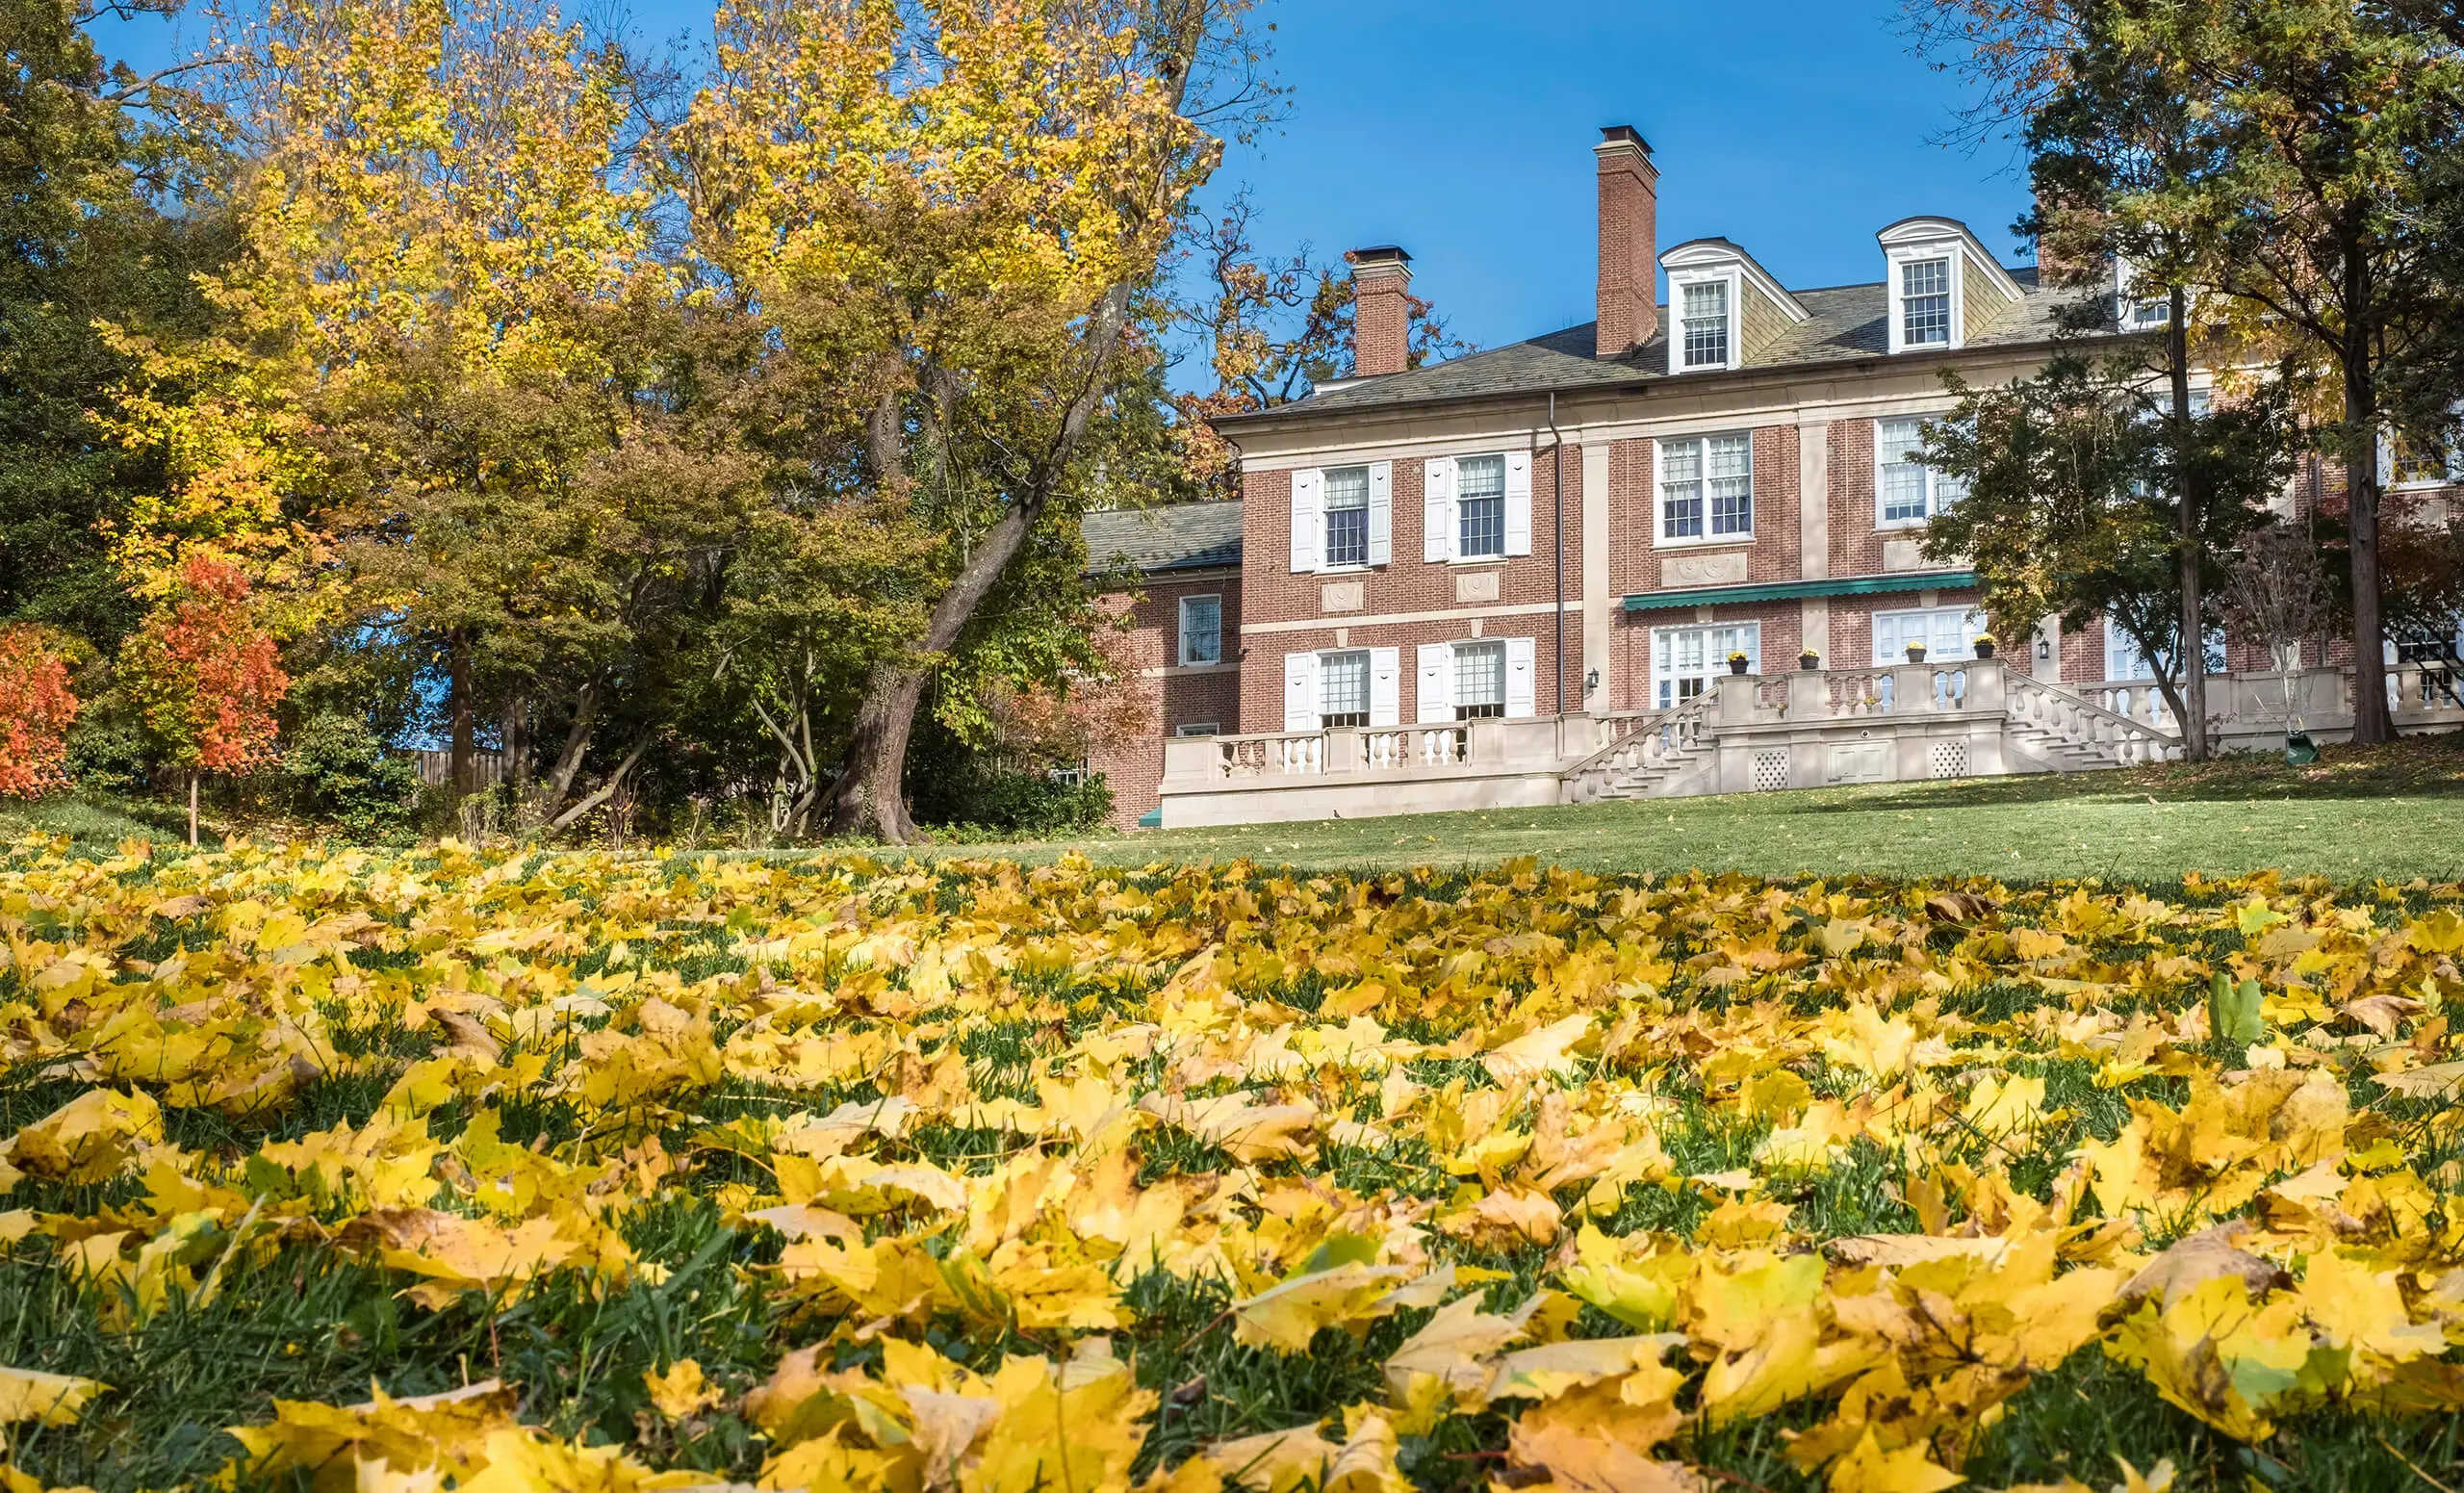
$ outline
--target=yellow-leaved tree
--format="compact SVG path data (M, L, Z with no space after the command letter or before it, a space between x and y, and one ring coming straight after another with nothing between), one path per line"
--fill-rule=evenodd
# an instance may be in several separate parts
M540 803L542 817L567 824L613 791L649 744L645 733L601 755L601 791L573 796L617 691L636 677L642 636L696 589L693 561L748 482L727 456L680 431L658 386L671 368L681 286L653 245L654 139L640 125L631 66L541 0L277 0L232 39L235 64L218 120L241 165L233 195L240 252L204 289L219 316L214 334L178 345L141 346L142 379L125 399L124 438L161 450L170 478L120 535L124 563L149 577L199 545L251 563L344 637L383 637L398 655L442 658L458 784L469 784L475 657L502 691L551 690L545 713L564 731Z
M1090 436L1114 395L1153 367L1140 304L1220 151L1210 123L1246 116L1258 96L1244 0L740 0L719 12L717 68L696 100L677 152L698 251L713 281L760 322L779 351L774 376L794 384L821 439L812 471L834 501L928 537L906 577L925 620L872 664L830 805L830 828L902 841L913 833L902 787L910 732L933 671L982 625L987 602L1037 544L1052 545L1097 482Z

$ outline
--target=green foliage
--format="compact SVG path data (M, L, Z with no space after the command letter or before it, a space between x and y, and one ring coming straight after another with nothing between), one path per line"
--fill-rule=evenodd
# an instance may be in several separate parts
M2194 479L2206 492L2197 542L2211 566L2259 521L2289 472L2288 425L2280 400L2271 396L2222 403L2182 422L2167 409L2144 369L2126 359L2098 362L2067 353L2004 387L1977 389L1946 373L1957 403L1947 419L1928 426L1923 460L1966 484L1966 496L1933 520L1923 540L1928 557L1946 563L1963 556L1973 563L1995 627L2003 636L2024 637L2049 613L2076 630L2108 613L2169 676L2180 655L2181 590L2176 566L2180 492Z
M0 620L46 621L105 645L133 625L138 610L109 562L98 525L122 514L130 492L150 479L148 470L111 444L94 421L125 366L94 329L98 318L155 326L179 322L195 311L189 271L217 254L220 221L204 202L190 200L177 215L158 210L158 199L188 185L189 145L124 113L122 98L162 103L159 93L106 63L84 29L85 12L57 0L0 0Z
M407 837L418 800L419 781L416 767L408 758L388 752L363 719L332 712L321 712L308 720L288 737L280 770L295 808L358 842L391 842Z
M67 768L70 782L85 791L126 794L141 791L151 779L156 760L142 727L128 711L90 710L83 714L67 734Z

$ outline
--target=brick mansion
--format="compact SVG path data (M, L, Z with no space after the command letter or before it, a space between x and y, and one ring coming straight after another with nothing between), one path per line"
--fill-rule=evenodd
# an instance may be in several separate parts
M1240 823L2111 766L2178 754L2178 734L2138 651L2110 626L1988 639L1974 574L1923 555L1921 530L1960 491L1917 460L1921 423L1946 412L1945 369L1979 386L2026 376L2051 356L2066 302L2090 300L2117 336L2150 318L2118 277L2059 290L2000 260L1961 221L1926 216L1877 226L1869 282L1791 289L1727 238L1657 243L1659 171L1643 138L1619 126L1596 142L1599 269L1594 322L1419 369L1405 367L1410 256L1396 246L1352 252L1354 372L1295 402L1220 422L1240 454L1241 501L1088 516L1090 560L1134 566L1142 584L1123 596L1153 734L1109 744L1091 763L1110 779L1122 824ZM2281 737L2289 708L2316 734L2350 724L2349 681L2333 641L2315 641L2297 657L2255 656L2217 640L2210 706L2226 745ZM2448 645L2398 659L2390 689L2406 729L2463 724ZM2442 523L2452 492L2446 469L2394 471L2388 512ZM2281 499L2288 508L2338 501L2334 476L2311 464Z

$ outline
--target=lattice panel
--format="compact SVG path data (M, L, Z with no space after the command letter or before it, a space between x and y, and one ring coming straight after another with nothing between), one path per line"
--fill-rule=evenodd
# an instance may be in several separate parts
M1790 786L1790 769L1791 754L1785 750L1757 752L1753 764L1753 789L1758 792L1784 791Z
M1967 745L1964 740L1935 741L1930 748L1931 778L1938 780L1962 778L1968 774Z

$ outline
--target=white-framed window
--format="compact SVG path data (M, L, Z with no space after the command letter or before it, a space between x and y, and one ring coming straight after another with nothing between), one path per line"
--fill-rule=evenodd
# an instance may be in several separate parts
M1215 722L1180 724L1174 728L1174 735L1178 737L1203 737L1221 734L1219 723Z
M1359 465L1296 471L1291 478L1291 568L1293 575L1380 566L1391 562L1392 462L1376 461Z
M1503 639L1457 643L1450 647L1453 668L1452 710L1457 720L1503 717L1506 709L1506 664Z
M1370 723L1371 657L1366 649L1326 652L1319 655L1319 718L1322 728L1365 727Z
M1983 612L1969 607L1957 605L1875 612L1871 623L1875 664L1905 662L1907 646L1915 642L1926 646L1928 663L1967 661L1974 658L1974 640L1988 631Z
M1369 561L1369 469L1364 466L1325 469L1322 475L1324 502L1323 567L1330 569L1366 566Z
M1898 293L1899 341L1903 348L1950 347L1954 340L1953 260L1946 256L1903 260L1898 266Z
M1211 594L1183 597L1179 603L1178 657L1182 666L1210 665L1221 663L1221 595Z
M1713 678L1730 672L1729 655L1737 651L1748 655L1748 673L1759 673L1759 623L1747 623L1654 629L1652 684L1655 708L1666 708L1703 694Z
M1749 433L1662 440L1658 444L1660 504L1660 538L1663 543L1751 538L1753 531L1753 473L1752 439Z
M1469 639L1419 645L1417 720L1425 725L1496 717L1526 718L1535 715L1536 640L1528 636Z
M1532 451L1510 450L1502 452L1429 458L1424 467L1424 558L1428 563L1485 562L1531 553L1531 500Z
M1885 528L1919 526L1964 497L1964 486L1957 479L1925 467L1915 459L1922 445L1922 419L1909 418L1877 421L1876 434L1877 478L1877 527Z
M1398 724L1399 700L1399 650L1390 647L1346 648L1285 655L1285 732L1300 733L1339 727L1386 727Z
M1456 526L1455 558L1503 557L1505 553L1506 463L1502 453L1459 458L1456 464L1455 522Z
M2150 329L2165 326L2170 322L2170 295L2162 293L2150 298L2138 294L2139 270L2126 257L2115 256L2116 322L2124 330Z
M2105 680L2109 682L2153 681L2158 677L2155 667L2125 630L2112 616L2105 618ZM2214 676L2224 673L2227 666L2225 635L2221 629L2211 629L2204 641L2203 671Z
M1732 284L1726 277L1683 283L1678 289L1680 299L1681 370L1725 369L1731 366L1732 331Z

